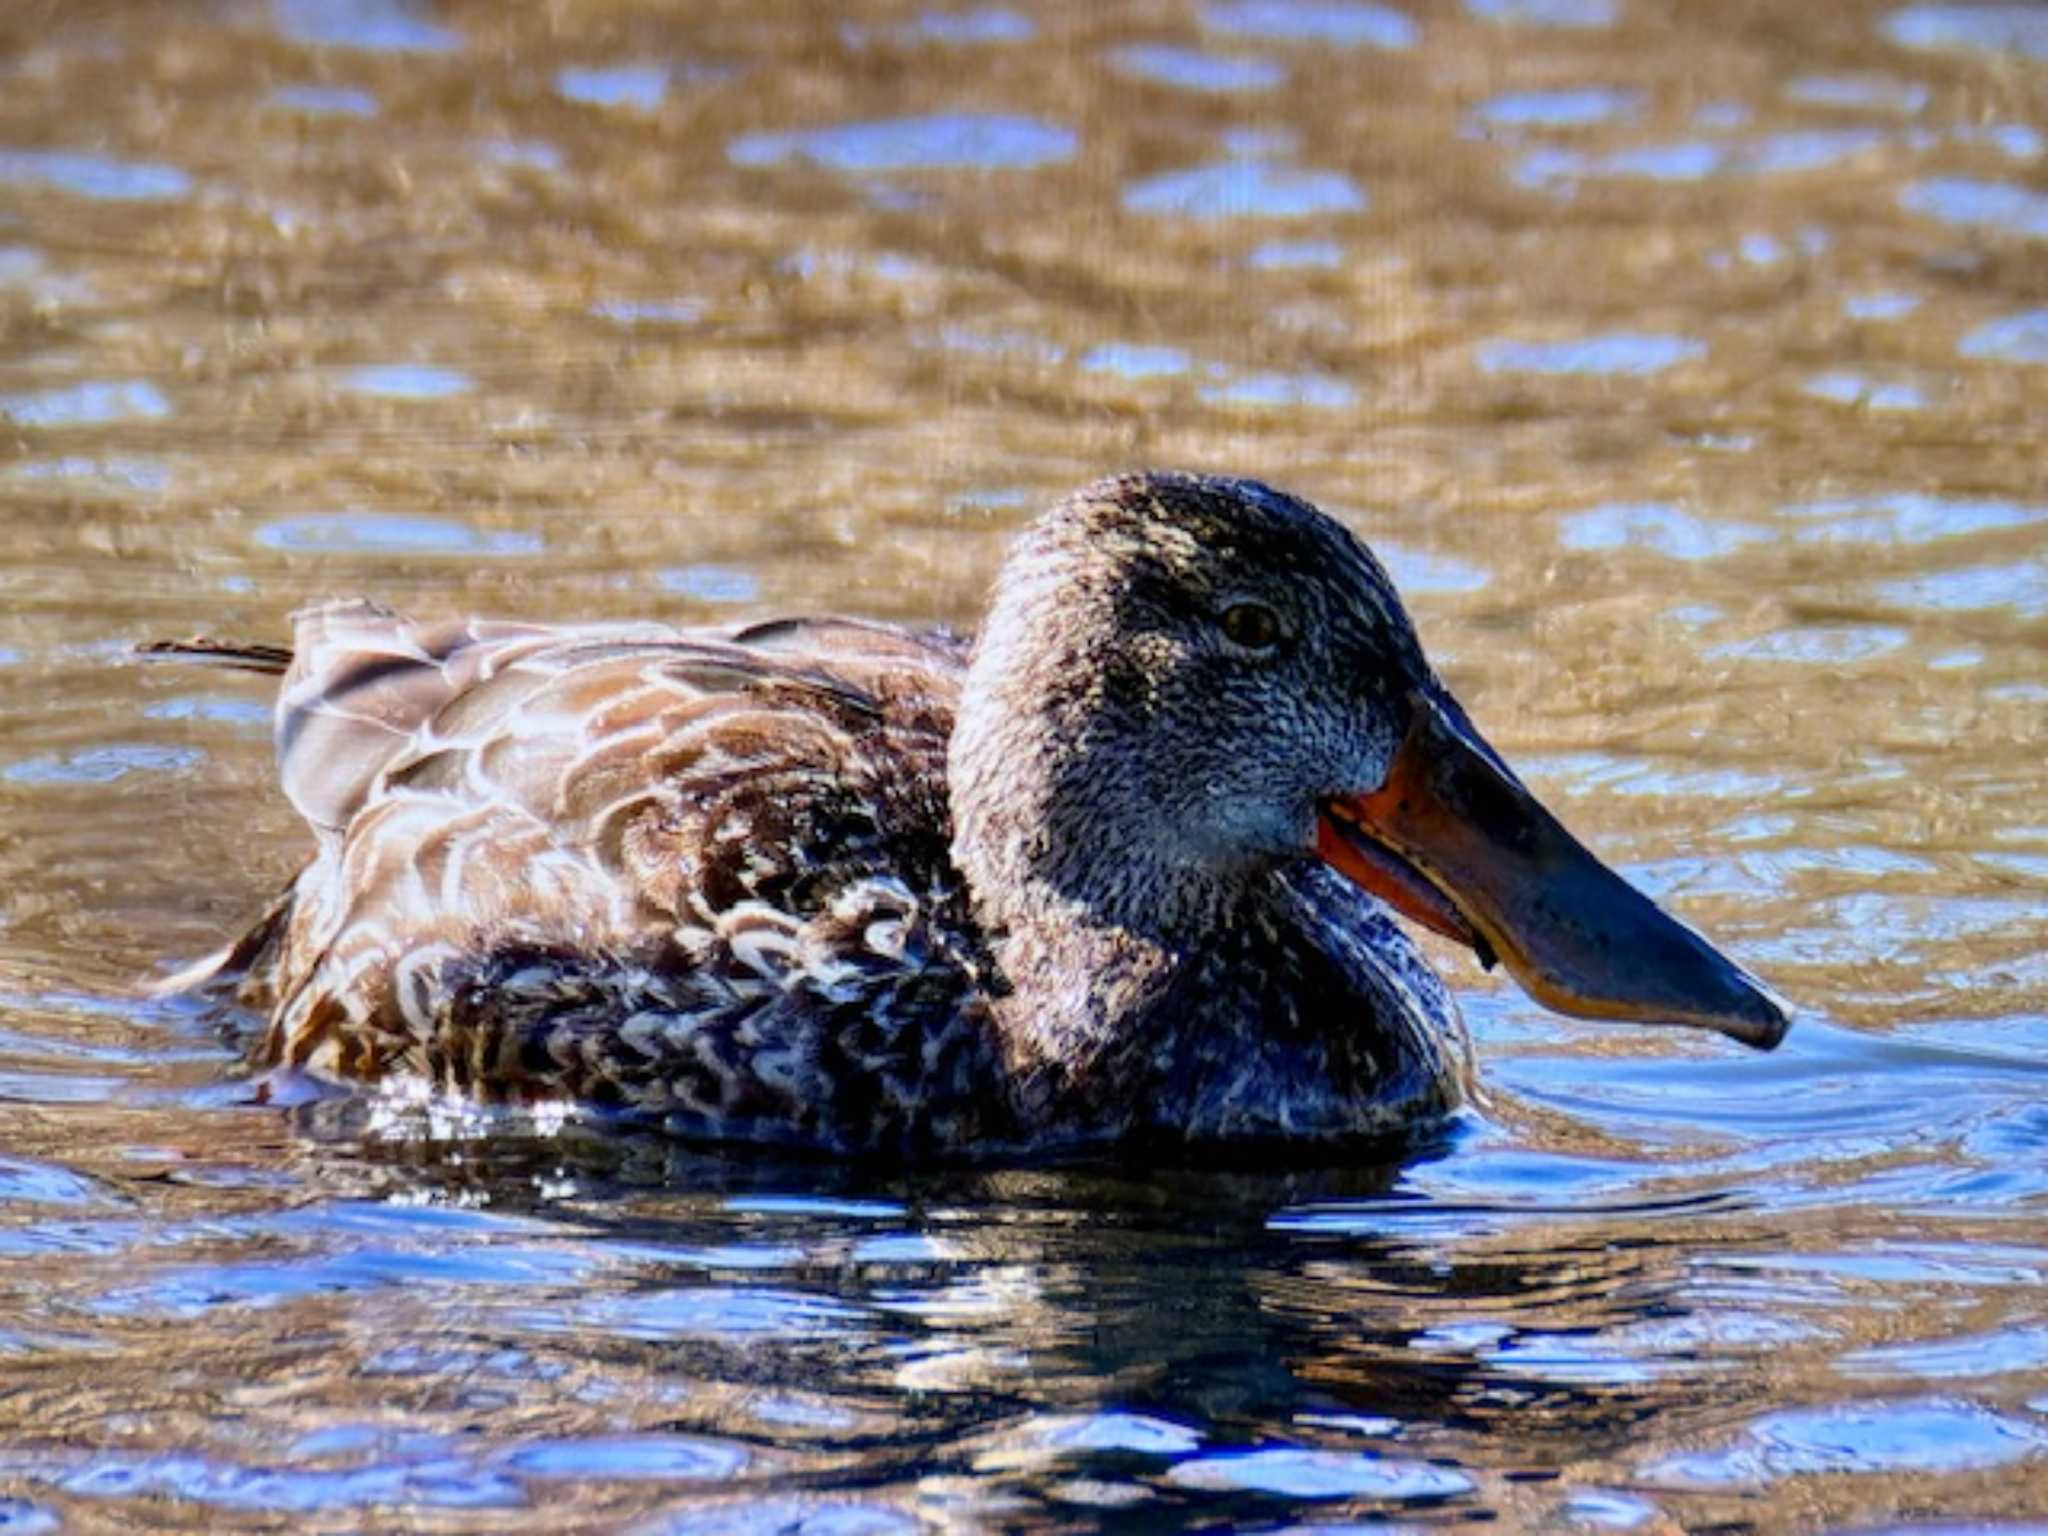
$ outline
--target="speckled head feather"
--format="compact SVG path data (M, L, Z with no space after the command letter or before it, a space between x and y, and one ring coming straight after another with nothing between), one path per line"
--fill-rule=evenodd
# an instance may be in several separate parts
M486 1099L564 1101L637 1113L695 1137L891 1155L987 1155L1136 1142L1326 1144L1427 1122L1460 1098L1467 1048L1451 998L1374 894L1485 951L1478 930L1368 825L1428 839L1432 772L1457 812L1444 853L1470 875L1471 837L1524 833L1581 891L1663 941L1684 984L1658 994L1612 986L1590 1002L1639 1015L1668 999L1759 1044L1783 1021L1706 964L1719 956L1636 897L1539 811L1435 681L1386 574L1357 538L1305 503L1250 481L1154 474L1105 480L1063 501L1022 536L1000 572L979 642L847 620L783 620L731 629L414 622L364 603L332 605L299 616L293 652L201 642L164 649L285 675L277 716L282 778L316 835L313 858L246 938L195 972L269 1014L256 1063L343 1079L421 1083ZM1570 1002L1612 939L1545 905L1528 910L1556 932L1507 957L1521 978ZM1513 938L1523 870L1473 884L1475 919Z
M1194 939L1176 926L1218 921L1275 860L1298 857L1311 846L1317 802L1336 790L1379 783L1406 722L1404 696L1430 676L1413 629L1385 572L1359 539L1308 504L1253 481L1151 473L1103 481L1069 497L1020 538L997 583L973 658L950 754L957 856L992 912L1048 901L1174 942ZM1254 648L1232 641L1224 616L1246 606L1272 614L1273 642Z

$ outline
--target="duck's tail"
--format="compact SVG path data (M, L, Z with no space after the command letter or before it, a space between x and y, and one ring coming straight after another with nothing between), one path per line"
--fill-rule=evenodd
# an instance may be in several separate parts
M261 916L240 939L147 984L150 997L165 998L191 993L232 997L243 991L245 983L259 982L281 943L292 914L297 885L296 876L271 901Z
M180 660L280 676L290 667L294 654L291 648L261 644L239 644L198 636L185 641L162 640L143 643L136 648L136 655L153 660Z

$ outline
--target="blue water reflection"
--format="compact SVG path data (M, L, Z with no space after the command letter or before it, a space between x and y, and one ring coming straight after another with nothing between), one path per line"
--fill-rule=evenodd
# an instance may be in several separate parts
M1929 404L1925 392L1916 385L1905 383L1885 383L1850 370L1832 370L1809 377L1801 388L1807 395L1839 404L1856 406L1876 411L1910 411L1923 409Z
M10 395L0 395L0 414L17 426L45 428L92 426L162 417L170 414L170 403L154 384L142 379L115 381L91 381L75 385Z
M1191 365L1189 355L1180 348L1158 345L1141 345L1126 343L1105 343L1092 348L1079 359L1079 366L1086 372L1109 373L1132 379L1171 376L1187 373Z
M91 481L114 492L141 492L155 496L170 489L170 466L161 459L142 459L133 455L116 455L107 459L85 455L67 455L58 459L24 459L6 470L10 479L58 479L75 482L73 489L83 489L76 481ZM141 412L141 418L147 418L153 412Z
M1995 3L1909 6L1892 14L1883 25L1884 34L1895 42L1908 47L1927 49L1976 49L2013 52L2048 60L2048 12L2031 3Z
M428 365L407 363L363 366L345 371L338 381L340 387L348 392L400 399L424 400L441 398L466 392L473 387L473 381L465 374L456 370Z
M1690 59L1649 0L1201 1L1118 18L992 0L895 0L860 10L711 8L685 28L662 6L492 7L454 0L226 0L141 34L67 7L14 78L30 121L0 153L0 301L20 343L0 394L13 566L0 605L0 940L0 1254L17 1274L0 1341L47 1433L0 1436L0 1528L478 1528L877 1536L941 1529L1695 1529L1988 1519L2048 1466L2040 1209L2048 1198L2046 815L2037 792L2048 503L2029 477L2048 335L2033 246L2044 138L2021 6L1781 7ZM137 998L135 979L214 944L272 893L305 842L272 782L269 679L128 663L132 641L159 634L279 641L298 603L361 591L423 614L656 615L687 625L826 608L969 620L1004 539L1068 484L1137 461L1237 468L1299 485L1367 531L1483 725L1605 859L1784 987L1802 1016L1770 1057L1703 1035L1555 1019L1453 950L1436 951L1478 1037L1483 1095L1438 1140L1312 1169L1018 1162L909 1171L717 1153L606 1121L335 1097L237 1072L240 1019ZM1969 35L1974 53L1914 54L1892 42Z
M1299 218L1364 211L1367 195L1341 172L1297 169L1250 161L1235 162L1166 173L1134 183L1122 194L1125 208L1138 214L1196 219L1261 218Z
M2048 1454L2048 1430L1978 1405L1937 1399L1932 1401L1878 1402L1790 1410L1767 1415L1750 1425L1739 1442L1724 1451L1672 1456L1652 1464L1644 1473L1653 1483L1685 1487L1762 1485L1790 1476L1866 1472L1947 1472L2003 1466Z
M1731 144L1704 140L1687 140L1598 153L1559 148L1534 149L1518 160L1512 176L1520 184L1533 187L1568 187L1571 182L1588 179L1625 178L1680 182L1701 181L1713 176L1771 175L1807 172L1825 169L1886 146L1888 136L1877 129L1841 129L1777 133L1748 143Z
M839 171L874 173L955 167L990 169L1026 169L1070 159L1079 145L1072 131L1035 119L1016 115L959 113L860 122L800 131L746 135L731 142L727 154L737 165L766 166L802 158Z
M279 550L330 553L479 554L513 556L540 553L544 544L537 534L505 530L485 532L462 523L436 518L383 513L342 512L326 514L308 514L273 521L257 528L253 538L258 545Z
M0 1475L26 1478L56 1486L69 1495L91 1499L158 1499L236 1511L309 1515L325 1510L415 1504L427 1508L467 1509L516 1506L526 1501L518 1483L455 1455L340 1469L238 1463L194 1452L157 1453L102 1450L86 1455L74 1452L0 1451Z
M1596 29L1612 26L1618 13L1618 0L1465 0L1466 9L1474 15L1499 23L1574 29Z
M2048 503L2032 504L1994 499L1939 496L1914 491L1872 497L1837 499L1791 504L1784 509L1788 515L1813 525L1799 529L1796 538L1805 543L1857 542L1918 544L1944 538L2048 522Z
M1393 1503L1439 1502L1472 1491L1476 1485L1464 1474L1422 1461L1388 1458L1365 1452L1347 1452L1279 1446L1252 1450L1216 1451L1177 1462L1167 1473L1167 1482L1179 1487L1217 1491L1240 1491L1303 1499L1368 1499Z
M1605 122L1640 111L1646 97L1639 91L1608 87L1583 87L1574 89L1520 92L1495 97L1477 108L1473 116L1481 122L1496 127L1577 127Z
M1502 339L1481 343L1475 354L1481 370L1490 373L1590 374L1598 375L1639 376L1657 373L1706 355L1706 343L1687 337L1650 333L1618 332L1560 341L1539 342Z
M1188 89L1220 93L1265 90L1279 85L1287 79L1286 67L1273 60L1249 56L1224 56L1189 48L1155 44L1134 45L1114 50L1108 57L1115 67L1126 74Z
M1356 391L1344 380L1327 375L1262 372L1204 386L1199 393L1206 402L1270 409L1306 408L1324 410L1344 409L1355 403Z
M609 67L565 67L556 74L556 90L567 100L598 106L624 107L650 113L659 108L669 88L670 71L659 65L620 65Z
M1918 113L1928 102L1930 94L1926 86L1875 76L1808 75L1795 78L1783 88L1786 100L1805 105L1852 110L1886 111L1907 115Z
M0 769L0 779L15 783L41 785L101 785L113 783L133 773L172 773L192 768L204 759L205 753L198 748L142 743L99 746L64 755L44 755L14 762Z
M1885 601L1906 608L1951 611L2010 609L2023 619L2036 619L2048 614L2048 559L2036 559L1932 572L1879 585L1876 592Z
M1923 300L1919 295L1901 292L1880 292L1846 298L1842 305L1843 314L1850 319L1879 322L1899 319L1911 314L1922 306Z
M701 602L723 604L753 603L760 595L759 578L746 567L700 564L664 569L658 573L658 580L665 591Z
M1404 12L1365 0L1225 0L1202 7L1204 25L1221 32L1293 42L1315 42L1344 47L1372 47L1397 51L1413 47L1420 36L1415 22Z
M1258 269L1281 270L1301 268L1337 268L1343 264L1344 247L1334 240L1322 239L1264 242L1252 250L1247 258L1248 265Z
M579 1439L537 1440L494 1457L494 1463L515 1476L542 1480L651 1479L666 1481L726 1480L739 1474L751 1459L743 1447L707 1439L670 1435L625 1435Z
M635 1527L633 1536L916 1536L929 1528L913 1517L882 1504L856 1502L843 1499L741 1498L676 1512Z
M1798 663L1814 665L1840 665L1866 661L1898 651L1907 644L1907 633L1895 627L1872 625L1807 626L1776 631L1743 640L1725 642L1707 648L1703 654L1715 658Z
M1836 1366L1847 1375L1883 1379L1902 1375L1932 1380L1963 1379L2048 1372L2048 1329L2034 1329L1878 1345L1844 1354Z
M0 181L39 185L91 199L113 201L154 201L182 197L192 189L192 180L185 171L165 164L124 161L84 151L0 149Z
M457 50L462 44L460 33L422 18L420 5L404 0L274 0L278 29L293 41L305 44L371 51L440 53Z
M1005 7L992 6L962 11L925 10L913 21L896 26L876 28L848 22L840 33L850 47L862 47L879 40L905 47L934 43L955 47L1028 42L1038 34L1035 24L1028 16Z
M1677 559L1695 560L1719 558L1748 545L1770 540L1773 531L1758 525L1701 517L1668 503L1607 503L1567 517L1560 525L1560 541L1570 549L1601 551L1640 547Z
M317 116L374 117L380 109L377 98L368 91L352 87L298 85L281 87L272 94L271 100L278 108Z
M703 317L706 307L701 301L685 298L670 299L611 299L594 301L589 308L590 315L622 325L686 325L695 323Z
M143 717L154 719L215 721L263 729L268 729L272 712L263 704L249 699L195 695L181 695L151 703L142 710Z
M2048 364L2048 309L2038 309L1987 322L1966 334L1958 343L1958 352L1964 357L2028 364Z
M1138 1413L1108 1411L1082 1415L1038 1415L1005 1437L1012 1441L1052 1451L1081 1453L1116 1451L1155 1456L1183 1455L1198 1448L1205 1437L1196 1429L1172 1421Z
M2048 238L2048 194L2011 184L1952 177L1926 180L1910 185L1899 197L1900 205L1909 211L1954 224L1992 227L2034 238Z

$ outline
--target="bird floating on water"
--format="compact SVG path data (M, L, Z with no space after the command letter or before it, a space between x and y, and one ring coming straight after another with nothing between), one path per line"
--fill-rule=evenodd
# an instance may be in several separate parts
M253 1062L347 1082L410 1081L494 1102L562 1102L630 1113L694 1138L901 1157L997 1155L1107 1146L1344 1143L1431 1123L1461 1102L1470 1055L1456 1006L1393 912L1501 961L1535 1000L1569 1015L1703 1026L1768 1050L1790 1017L1768 989L1601 864L1542 807L1482 738L1432 669L1386 572L1358 538L1304 501L1248 480L1151 473L1103 480L1059 502L1016 541L976 639L846 619L787 619L714 630L639 623L416 622L361 601L301 612L290 650L193 641L149 648L283 675L275 730L283 788L317 840L313 856L241 941L173 981L230 994L269 1016Z

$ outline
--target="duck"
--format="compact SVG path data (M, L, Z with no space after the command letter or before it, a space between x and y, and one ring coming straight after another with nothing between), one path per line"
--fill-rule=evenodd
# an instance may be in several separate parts
M641 622L418 621L362 600L297 613L289 648L194 639L146 649L281 676L274 730L282 790L312 833L312 855L241 938L168 982L256 1013L251 1071L645 1121L696 1141L911 1160L1114 1150L1329 1149L1416 1134L1454 1114L1473 1092L1472 1048L1456 1002L1403 921L1455 941L1567 1016L1703 1027L1762 1050L1779 1043L1791 1011L1770 989L1599 861L1517 779L1435 673L1386 570L1359 536L1308 502L1252 479L1152 471L1101 479L1052 505L1010 547L975 636L847 618L783 618L710 629Z

